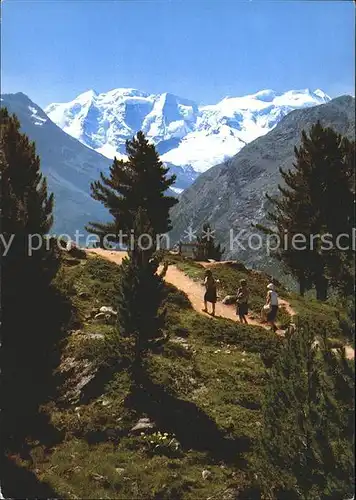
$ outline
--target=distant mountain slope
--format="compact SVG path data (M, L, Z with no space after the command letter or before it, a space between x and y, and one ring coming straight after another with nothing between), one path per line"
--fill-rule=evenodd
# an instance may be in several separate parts
M181 195L179 203L172 211L173 230L171 234L172 242L185 237L184 231L191 225L193 229L200 228L204 222L209 220L216 230L219 239L227 248L225 258L238 258L248 264L262 268L268 269L268 259L261 251L243 250L236 245L230 246L230 229L235 237L242 228L247 231L239 241L245 240L251 233L251 224L265 221L267 206L265 193L274 194L280 181L279 167L286 168L291 167L294 157L294 146L300 142L301 130L307 129L319 119L324 126L330 126L339 132L351 138L355 137L355 99L350 96L342 96L322 105L293 111L283 118L272 131L248 144L233 158L212 168L197 179L194 184ZM257 246L257 239L252 244Z
M90 221L107 221L110 216L102 204L92 199L90 195L90 182L98 180L101 171L107 174L112 161L77 140L66 133L50 120L43 110L22 93L6 94L1 96L1 106L7 107L10 113L15 113L21 124L21 129L29 138L36 143L36 150L41 160L41 169L48 180L49 190L55 194L55 222L52 231L57 234L74 234L76 230L84 233L84 226ZM166 194L177 197L177 191L169 189Z
M279 95L272 90L265 90L243 97L227 97L215 105L201 106L194 102L168 93L154 95L128 88L118 88L108 92L99 94L92 90L85 92L70 102L50 104L45 111L52 120L65 131L89 147L111 158L125 154L125 141L133 136L138 130L142 130L155 145L164 162L174 168L178 176L176 188L183 189L192 183L198 174L231 157L252 140L267 133L287 114L292 110L321 104L329 101L330 97L320 90L292 90Z
M90 149L64 132L48 118L41 108L34 103L23 93L15 94L5 94L1 96L1 106L7 107L10 112L16 114L21 124L21 129L30 139L36 143L36 150L41 160L41 169L48 180L49 190L55 193L55 223L52 232L72 234L77 230L83 232L84 226L90 219L96 219L106 220L107 212L101 205L90 197L90 182L98 179L100 170L107 171L111 163L109 159Z

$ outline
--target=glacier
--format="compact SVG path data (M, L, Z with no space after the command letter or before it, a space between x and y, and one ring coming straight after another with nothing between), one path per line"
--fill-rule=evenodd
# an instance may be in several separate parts
M132 88L118 88L102 94L90 89L69 102L51 104L44 109L50 119L65 132L97 152L111 159L115 157L125 159L125 143L140 129L155 146L162 159L177 175L176 189L182 190L192 183L199 174L235 155L248 143L272 130L282 118L292 110L319 105L332 100L327 94L319 89L313 91L309 89L292 90L282 93L278 93L271 89L262 90L254 94L238 97L226 97L216 104L202 105L170 93L151 94Z

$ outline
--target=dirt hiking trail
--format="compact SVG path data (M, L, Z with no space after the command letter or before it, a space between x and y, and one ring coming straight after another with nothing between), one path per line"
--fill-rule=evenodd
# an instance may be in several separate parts
M280 307L286 310L287 313L292 317L296 315L295 311L289 303L289 302L279 296L278 297L278 302ZM235 262L230 260L231 261L201 262L197 262L205 268L207 268L218 265L228 264L232 264ZM257 322L257 324L261 325L261 323ZM253 323L251 322L251 324L255 324Z
M165 277L166 281L185 293L188 297L193 307L196 311L213 319L213 317L203 312L204 305L203 300L205 289L202 284L192 280L174 265L169 265ZM230 306L217 301L215 311L215 318L224 318L239 322L238 316L236 314L236 309L234 305ZM91 249L86 252L95 254L100 256L119 265L121 264L123 259L127 256L126 252L113 251L101 249ZM270 329L269 325L264 324L256 318L254 314L247 315L248 324L262 327L266 329ZM288 313L292 316L296 314L288 302L283 299L279 298L279 304L281 308L285 308ZM284 330L278 330L276 334L283 335ZM210 263L199 263L205 267Z
M180 290L186 293L194 309L198 312L212 319L215 319L210 315L206 314L202 310L204 306L203 299L205 288L200 284L192 280L175 266L171 264L167 270L165 280ZM95 254L112 262L121 265L123 259L127 257L127 253L123 251L113 251L101 249L91 249L85 251L89 254ZM229 306L217 301L215 312L215 318L225 318L235 321L239 321L236 313L235 306ZM285 309L292 319L296 315L296 311L291 306L288 301L279 297L279 306ZM247 317L249 325L260 326L270 331L270 327L256 319L254 315L249 314ZM345 351L347 359L354 360L355 353L353 347L345 345ZM214 265L227 263L233 261L217 262L199 262L204 267L209 267ZM285 332L278 329L277 334L283 336Z

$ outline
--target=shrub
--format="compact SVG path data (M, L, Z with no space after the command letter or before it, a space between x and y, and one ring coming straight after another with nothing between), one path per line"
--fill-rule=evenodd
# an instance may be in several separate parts
M279 358L270 372L263 403L263 418L264 424L261 443L266 468L263 476L269 491L278 483L284 488L293 488L303 499L310 500L340 498L348 498L352 493L354 481L353 457L354 409L353 395L354 387L354 363L348 363L344 355L335 354L331 352L325 335L318 335L316 344L316 331L310 326L304 326L286 338L285 348L281 349Z
M85 269L91 279L96 280L102 282L111 282L119 278L120 274L120 267L113 263L103 259L97 258L90 258L86 264Z

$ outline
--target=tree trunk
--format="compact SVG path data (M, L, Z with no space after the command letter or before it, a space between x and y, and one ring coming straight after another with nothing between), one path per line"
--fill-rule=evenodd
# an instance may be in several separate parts
M132 375L132 380L134 387L139 388L142 382L143 361L142 358L142 349L140 339L136 338L135 345L135 354L133 362L131 367Z
M304 278L300 278L299 281L299 292L302 297L304 297L306 289L306 285L305 280Z
M320 277L320 278L316 280L315 284L316 288L316 296L318 300L322 301L326 301L327 299L328 284L328 280L323 276Z

